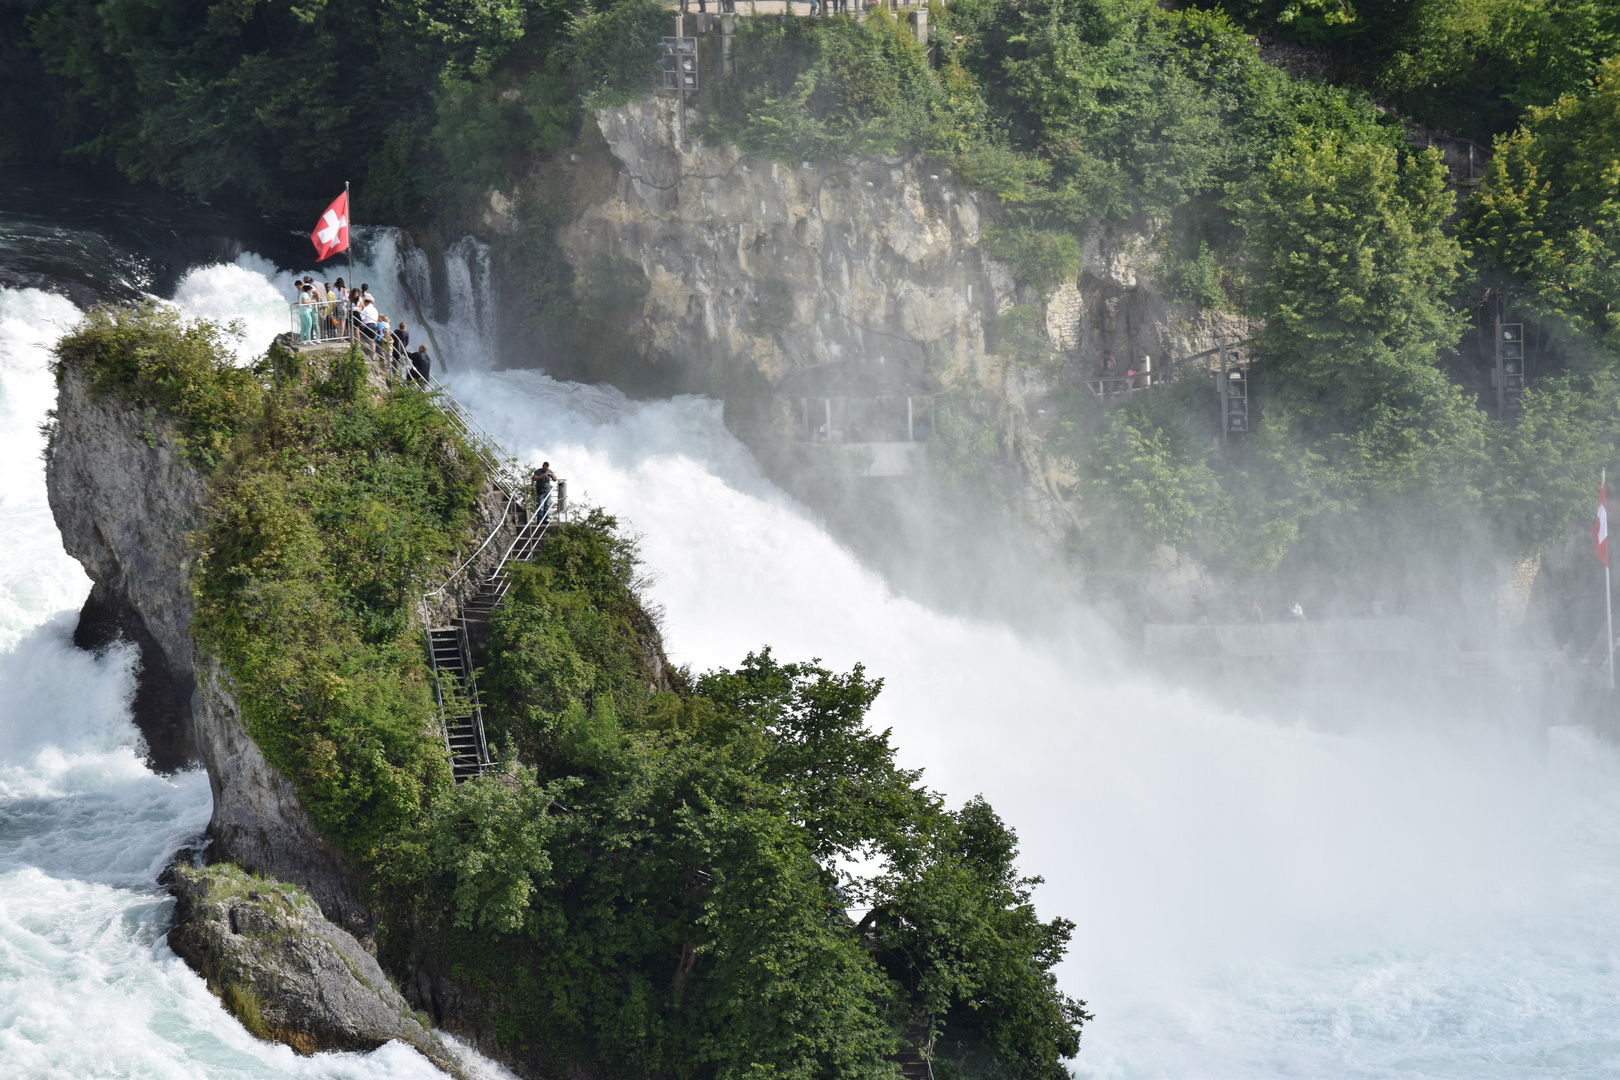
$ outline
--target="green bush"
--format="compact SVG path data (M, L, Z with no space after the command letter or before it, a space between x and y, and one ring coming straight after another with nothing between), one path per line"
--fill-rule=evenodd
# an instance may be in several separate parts
M93 395L118 394L142 408L159 410L175 421L180 443L189 461L209 471L223 460L262 400L262 367L244 368L237 366L226 338L240 335L240 328L184 319L175 307L152 302L136 307L98 307L89 312L81 323L55 347L58 382L66 365L87 373Z
M566 49L577 78L583 106L588 109L617 107L637 96L652 85L660 38L673 32L672 16L667 9L651 0L618 0L610 5L588 7L576 17Z
M1007 263L1019 278L1046 295L1061 281L1072 280L1078 275L1080 263L1080 246L1078 240L1070 233L1024 226L995 225L985 229L984 246L991 255Z

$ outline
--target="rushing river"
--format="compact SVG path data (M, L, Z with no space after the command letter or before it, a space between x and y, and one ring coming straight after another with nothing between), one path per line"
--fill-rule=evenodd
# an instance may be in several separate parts
M698 668L735 664L752 647L844 667L860 662L887 681L873 722L892 728L903 760L956 801L982 791L1022 836L1025 871L1045 875L1039 907L1078 923L1061 981L1096 1011L1074 1071L1081 1077L1620 1077L1620 757L1577 729L1554 729L1545 742L1461 716L1377 718L1328 730L1253 717L1133 674L1129 656L1078 612L1069 630L1033 639L1007 626L942 614L895 594L766 477L722 425L718 403L694 397L648 403L526 372L494 372L482 249L467 241L436 270L440 340L454 392L514 454L550 460L580 498L605 506L638 532L673 658ZM246 356L281 329L296 246L262 222L233 242L216 219L133 195L70 192L0 202L0 278L20 286L0 289L0 444L11 463L0 484L0 854L0 1076L431 1076L424 1060L402 1047L306 1059L250 1038L162 942L170 905L153 882L168 853L207 822L210 794L201 774L160 778L144 770L127 709L133 678L129 653L81 654L68 640L89 581L62 549L46 504L38 427L54 400L46 348L89 301L155 290L193 314L242 321ZM397 282L402 272L419 298L434 291L422 258L376 233L359 268L394 319L417 323Z

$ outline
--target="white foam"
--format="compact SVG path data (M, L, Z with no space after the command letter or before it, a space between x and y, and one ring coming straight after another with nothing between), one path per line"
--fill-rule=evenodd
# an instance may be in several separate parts
M81 568L64 551L47 502L42 461L45 437L40 429L55 401L55 384L50 369L50 346L78 320L79 312L68 300L37 289L0 289L0 457L13 465L0 472L0 532L7 540L0 548L0 648L8 647L51 612L81 603L90 585Z

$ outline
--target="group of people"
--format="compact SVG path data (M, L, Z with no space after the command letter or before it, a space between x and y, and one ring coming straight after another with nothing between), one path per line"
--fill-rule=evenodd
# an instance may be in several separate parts
M1265 623L1265 618L1260 604L1257 599L1251 599L1242 618L1243 622L1256 624ZM1307 620L1302 604L1297 600L1290 600L1285 606L1288 615L1294 622L1303 622Z
M395 329L388 315L380 314L367 283L351 289L340 276L330 283L316 282L311 274L295 282L297 293L296 304L301 342L356 339L379 347L406 379L426 383L431 374L431 361L425 343L413 353L409 351L410 333L403 319Z
M1151 377L1146 370L1150 360L1148 356L1143 357L1143 370L1139 371L1136 366L1128 366L1124 372L1120 372L1118 363L1112 353L1107 353L1098 369L1099 382L1105 395L1110 395L1117 392L1126 392L1151 383Z

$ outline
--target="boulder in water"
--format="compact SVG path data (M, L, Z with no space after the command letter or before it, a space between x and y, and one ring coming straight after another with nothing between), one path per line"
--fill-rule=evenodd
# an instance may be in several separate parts
M304 1055L327 1050L368 1051L396 1039L411 1045L451 1075L463 1075L442 1042L413 1012L372 957L352 935L327 920L307 893L283 882L253 876L228 863L199 868L176 865L171 886L177 898L177 924L167 937L170 947L207 980L209 987L256 1037L284 1042Z

